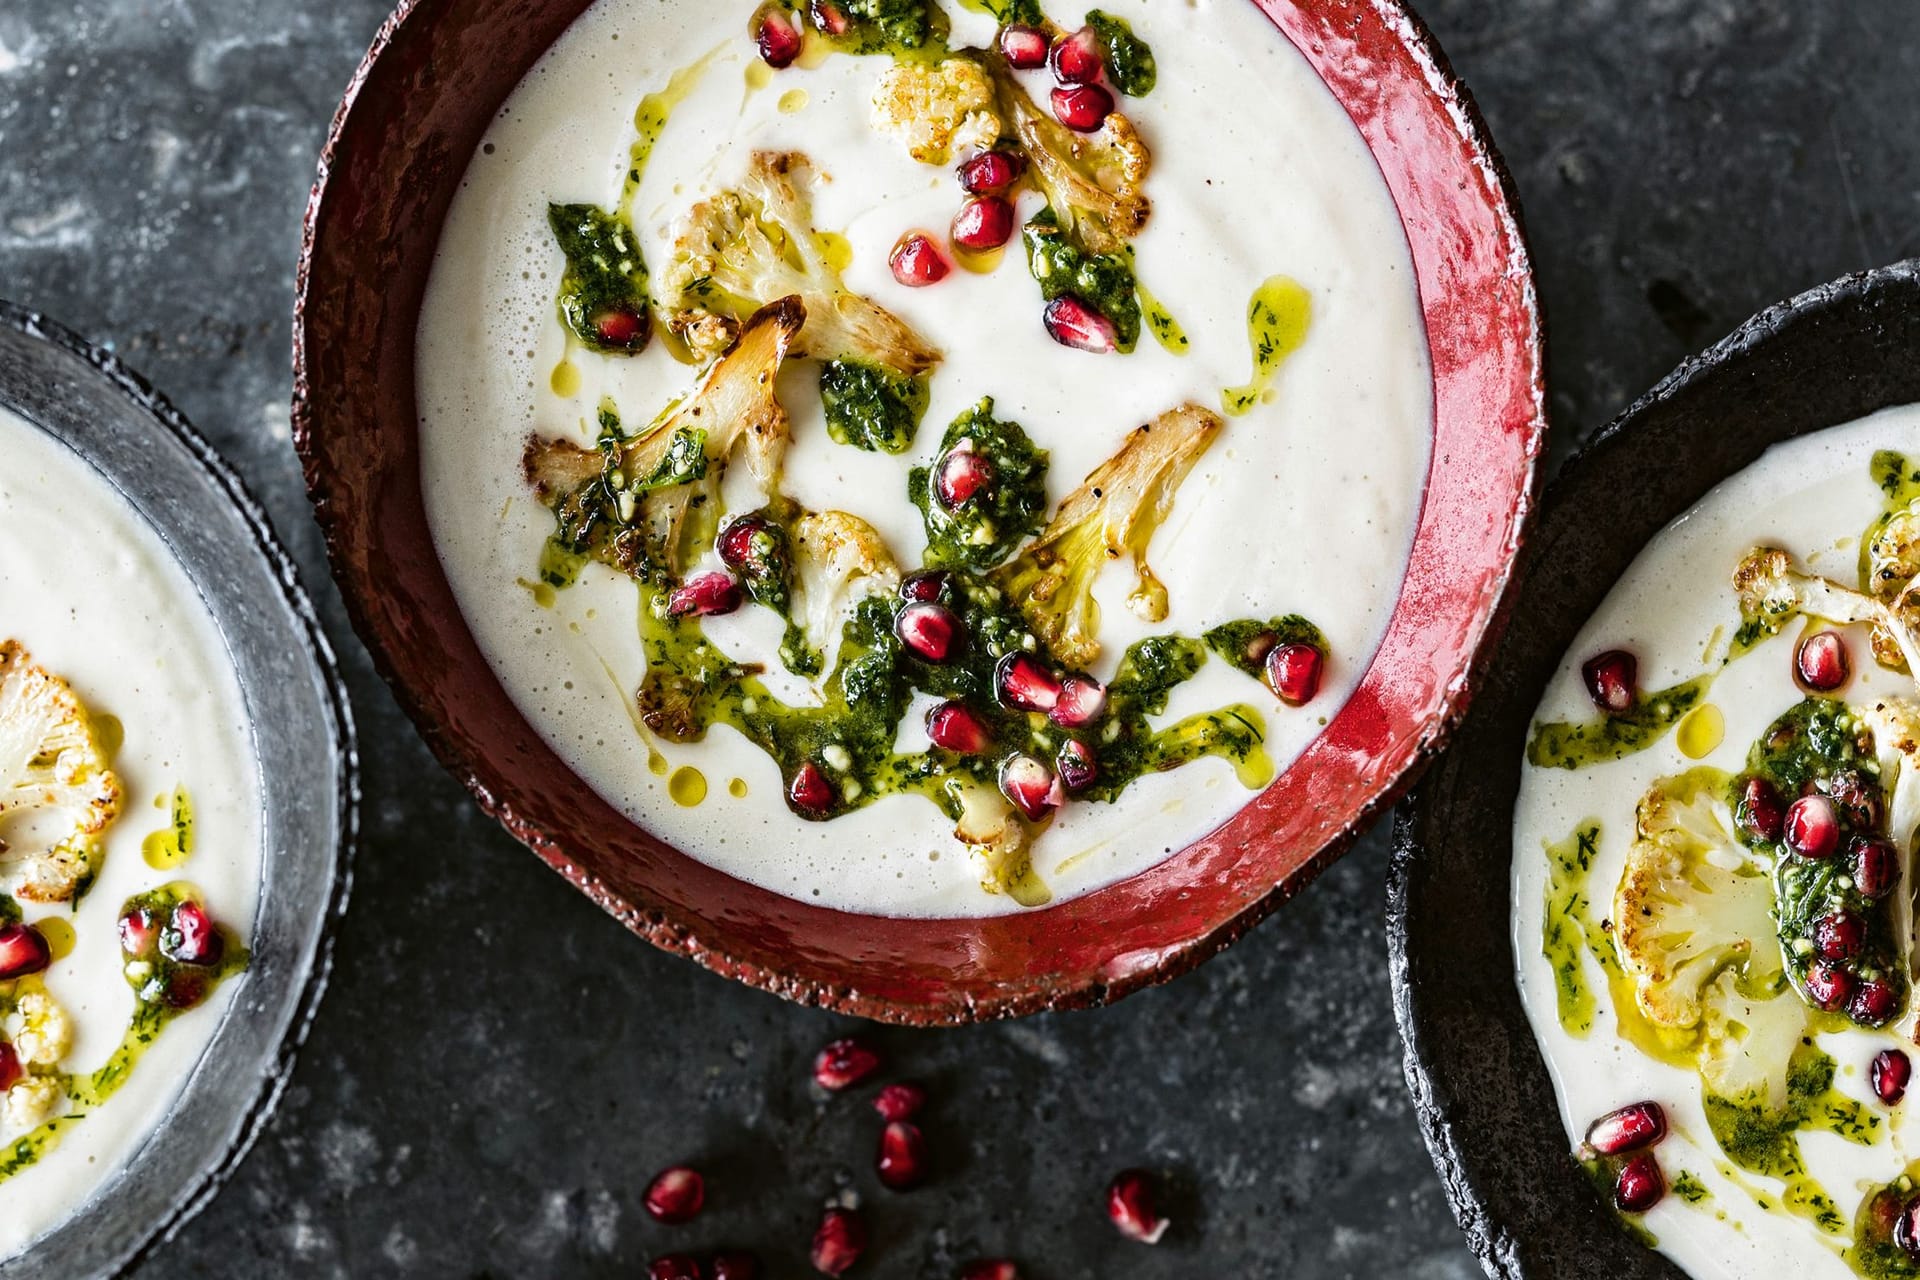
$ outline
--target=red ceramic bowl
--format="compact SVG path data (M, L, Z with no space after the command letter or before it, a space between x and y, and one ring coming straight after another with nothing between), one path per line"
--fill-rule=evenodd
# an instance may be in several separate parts
M633 825L575 778L515 709L473 642L432 548L419 489L414 380L415 321L443 217L472 152L503 99L589 0L407 0L383 28L349 89L325 148L306 223L296 310L294 432L318 520L355 626L434 752L510 832L636 933L722 973L797 1000L904 1024L953 1023L1103 1002L1179 974L1225 946L1304 885L1400 794L1465 709L1478 655L1498 625L1517 548L1530 513L1545 422L1540 317L1512 188L1471 102L1420 22L1397 0L1255 0L1320 73L1370 144L1397 201L1417 268L1436 381L1433 460L1408 574L1384 643L1354 696L1307 752L1230 823L1147 873L1046 910L986 920L907 920L849 915L789 900L713 871Z

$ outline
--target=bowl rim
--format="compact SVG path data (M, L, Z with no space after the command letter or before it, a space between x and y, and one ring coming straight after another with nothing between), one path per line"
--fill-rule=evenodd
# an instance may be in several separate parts
M946 994L908 1001L740 959L703 941L699 932L616 894L484 779L486 770L474 754L449 738L424 696L403 677L360 583L347 564L334 488L315 447L310 300L316 252L355 108L385 58L415 23L430 24L443 0L398 0L352 75L329 127L305 215L297 275L293 333L293 437L303 461L308 494L348 616L376 669L442 766L463 784L480 809L626 927L663 950L690 957L705 968L803 1004L905 1026L955 1025L1105 1004L1183 975L1229 946L1314 880L1405 795L1462 721L1511 609L1517 565L1538 506L1548 422L1546 324L1517 186L1470 92L1409 0L1324 0L1323 9L1370 15L1403 46L1431 96L1445 109L1462 149L1463 171L1477 174L1487 189L1487 204L1506 246L1503 258L1519 287L1515 310L1526 326L1524 348L1513 361L1531 372L1525 397L1524 482L1502 514L1508 530L1497 572L1486 575L1472 619L1466 658L1440 695L1398 770L1289 874L1210 927L1159 951L1152 963L1113 973L1071 974L1044 988ZM1275 11L1298 0L1249 0L1276 24L1275 38L1291 41ZM1408 585L1404 576L1396 591L1396 613Z
M1496 1280L1534 1280L1552 1274L1529 1263L1518 1250L1512 1225L1502 1220L1480 1170L1474 1127L1454 1123L1437 1080L1449 1020L1430 1007L1430 995L1412 976L1418 866L1428 858L1433 788L1425 784L1414 787L1395 812L1386 891L1389 974L1394 1014L1403 1045L1403 1070L1421 1132L1453 1215L1485 1272ZM1841 276L1763 308L1715 343L1688 357L1584 442L1556 473L1540 505L1544 523L1587 472L1621 451L1633 449L1647 413L1743 359L1756 358L1766 347L1791 335L1791 325L1864 308L1888 285L1920 290L1920 256ZM1642 1247L1648 1277L1682 1276L1667 1256ZM1510 881L1503 874L1512 857L1510 845L1502 849L1500 893L1511 923ZM1510 971L1499 985L1500 999L1524 1012ZM1842 423L1809 423L1785 438L1800 438ZM1526 698L1530 710L1540 693L1530 680L1511 697ZM1545 1071L1545 1061L1529 1025L1526 1044ZM1625 1239L1611 1213L1606 1213L1605 1229ZM1553 1132L1564 1137L1557 1108L1551 1118ZM1731 478L1741 467L1717 476L1715 485ZM1632 548L1636 556L1659 534Z
M258 1083L252 1101L238 1117L235 1138L221 1157L173 1199L171 1206L106 1273L126 1277L174 1239L232 1179L278 1105L317 1016L333 968L335 937L348 905L359 838L360 767L356 729L350 699L333 650L293 560L274 531L268 513L235 470L152 383L113 354L41 312L0 298L0 326L72 356L176 440L225 501L238 512L252 537L251 551L264 560L280 589L333 722L331 750L340 783L335 795L333 820L338 832L327 901L321 912L313 957L284 1032Z

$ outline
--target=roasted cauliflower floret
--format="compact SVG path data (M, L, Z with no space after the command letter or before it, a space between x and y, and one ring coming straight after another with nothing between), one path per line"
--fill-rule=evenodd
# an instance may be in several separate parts
M19 1026L12 1040L21 1059L30 1065L53 1066L66 1056L71 1046L72 1034L70 1019L60 1004L44 991L29 991L19 997L16 1008Z
M8 1089L5 1099L5 1119L9 1125L19 1130L32 1129L52 1118L65 1098L65 1090L58 1078L49 1076L35 1076L21 1080Z
M1732 816L1711 782L1686 775L1658 780L1641 800L1636 817L1636 835L1614 898L1612 921L1619 960L1634 984L1637 1005L1646 1019L1665 1029L1687 1029L1699 1026L1705 1016L1708 986L1724 972L1737 969L1751 978L1762 968L1774 973L1781 969L1773 920L1773 886L1765 868L1747 853L1733 834Z
M1086 252L1102 255L1117 254L1147 226L1152 206L1143 188L1151 169L1151 153L1132 122L1120 112L1111 113L1099 129L1087 135L1069 129L1034 102L996 53L989 58L999 114L1007 120L1031 163L1033 175L1060 224Z
M899 589L900 574L896 561L877 531L863 519L838 510L806 514L795 523L792 541L799 600L796 619L809 644L822 658L822 670L833 671L845 625L861 601L875 594L891 595Z
M1797 568L1788 552L1777 548L1755 548L1736 566L1733 582L1745 619L1775 628L1796 613L1842 623L1868 623L1886 635L1909 671L1920 671L1920 629L1881 600Z
M1736 969L1728 968L1716 976L1702 993L1701 1045L1697 1056L1698 1068L1710 1091L1716 1096L1758 1104L1777 1114L1789 1102L1788 1080L1794 1056L1807 1032L1809 1017L1806 1005L1790 992L1748 995Z
M1909 635L1920 631L1920 500L1889 516L1868 541L1866 560L1868 586L1872 596L1883 603L1905 626ZM1876 622L1872 630L1872 645L1877 661L1896 669L1908 666L1898 635L1883 623Z
M1221 429L1223 420L1209 410L1189 404L1133 431L1122 448L1065 498L1039 537L993 575L994 583L1018 604L1025 620L1064 663L1087 668L1099 655L1099 607L1092 590L1104 565L1130 555L1137 582L1127 601L1129 608L1148 621L1163 621L1169 608L1166 590L1145 559L1151 539L1171 508L1178 486Z
M956 819L955 837L968 846L980 869L982 887L991 894L1007 893L1028 908L1044 905L1052 895L1032 876L1031 847L1034 832L997 788L965 775L953 775L944 784L944 805Z
M851 359L884 366L908 378L927 373L939 362L941 355L900 318L865 297L847 291L817 240L809 199L802 192L810 170L806 158L798 153L758 152L737 187L700 202L675 223L673 259L659 275L660 304L669 314L669 327L703 355L731 336L732 326L778 298L797 297L804 306L805 324L793 342L792 354L827 360Z
M531 439L523 456L524 471L538 498L557 513L559 542L575 553L590 555L640 580L659 581L678 577L712 545L721 506L721 479L738 453L764 500L773 497L789 437L789 419L774 394L777 374L806 315L798 300L786 297L754 313L727 354L709 369L696 388L636 435L620 437L617 417L603 410L603 436L597 448L587 449L563 440Z
M997 112L995 86L982 65L970 57L956 56L937 63L914 61L895 62L882 76L871 99L873 128L899 137L915 159L927 164L946 164L960 151L993 146L1005 129Z
M34 664L22 645L0 640L0 870L15 876L17 895L38 901L68 901L92 869L94 841L117 816L122 789L94 732L88 712L67 682ZM20 848L10 848L5 837L10 831Z

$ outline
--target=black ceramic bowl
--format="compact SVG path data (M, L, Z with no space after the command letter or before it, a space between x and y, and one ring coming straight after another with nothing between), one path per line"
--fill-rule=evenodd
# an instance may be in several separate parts
M1774 444L1920 398L1920 259L1841 279L1761 313L1721 343L1687 362L1596 437L1552 484L1523 561L1510 626L1490 662L1472 714L1398 815L1389 892L1389 933L1395 1009L1406 1047L1406 1071L1423 1132L1459 1223L1489 1276L1535 1280L1628 1280L1684 1274L1626 1234L1573 1158L1547 1071L1517 994L1510 922L1511 827L1525 736L1542 692L1574 637L1653 534Z

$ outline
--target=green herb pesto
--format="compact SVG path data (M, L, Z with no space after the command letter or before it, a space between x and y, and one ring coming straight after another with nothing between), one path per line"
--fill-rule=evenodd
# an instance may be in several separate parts
M1536 724L1526 752L1530 765L1574 770L1595 763L1623 758L1653 745L1704 696L1713 679L1709 674L1660 690L1640 693L1627 711L1586 722L1553 722Z
M995 418L990 396L949 425L932 468L914 468L909 476L908 497L922 512L928 540L927 565L934 568L988 569L1006 559L1027 537L1040 529L1046 507L1047 451L1036 446L1018 423ZM993 467L994 481L987 493L950 510L933 492L932 478L955 450L971 450Z
M872 452L903 453L911 447L929 399L927 379L908 377L876 364L848 358L824 363L819 382L830 437L836 442Z
M1893 1228L1920 1186L1920 1163L1909 1165L1903 1173L1887 1185L1862 1198L1854 1223L1854 1239L1845 1259L1856 1273L1870 1280L1920 1280L1920 1264L1893 1239Z
M1114 87L1127 96L1141 99L1151 93L1157 82L1157 66L1151 48L1135 34L1127 20L1094 9L1087 14L1086 20L1101 41L1107 74Z
M632 354L646 347L652 326L648 304L648 275L637 240L624 214L604 210L588 203L549 205L548 221L566 261L557 298L560 315L570 332L588 348L605 353ZM630 317L636 327L631 341L613 341L603 334L602 322L616 314Z
M1673 1177L1670 1183L1671 1190L1680 1198L1690 1205L1698 1205L1711 1198L1711 1193L1697 1177L1688 1171L1682 1171Z
M1275 647L1301 643L1312 645L1324 654L1330 651L1329 643L1320 629L1307 619L1298 615L1286 615L1263 623L1258 620L1241 620L1219 625L1204 634L1205 643L1221 658L1256 680L1264 679L1266 655Z
M1036 214L1025 226L1023 236L1030 270L1048 302L1069 295L1101 312L1115 327L1119 352L1130 353L1138 346L1143 317L1131 252L1105 255L1089 253L1061 225L1051 206Z
M1286 359L1303 345L1311 327L1312 295L1299 283L1285 276L1273 276L1254 292L1248 310L1253 369L1251 381L1244 386L1223 391L1223 410L1229 416L1243 416L1265 398Z
M191 798L185 787L175 787L168 797L169 821L167 825L149 834L143 841L143 857L149 866L159 870L169 870L184 864L194 851L194 811Z
M1780 1179L1787 1184L1781 1200L1790 1211L1813 1222L1823 1233L1839 1235L1848 1226L1829 1196L1807 1175L1797 1135L1801 1129L1820 1128L1858 1145L1872 1145L1882 1121L1857 1102L1833 1089L1834 1061L1807 1038L1794 1054L1789 1070L1787 1104L1777 1112L1755 1099L1726 1099L1706 1091L1703 1103L1710 1130L1721 1149L1734 1164L1749 1172Z
M961 7L970 11L990 15L1003 25L1014 24L1041 27L1046 25L1047 20L1040 0L959 0Z
M1588 883L1601 831L1598 821L1588 820L1562 841L1543 845L1550 863L1542 930L1542 952L1555 971L1557 1016L1563 1029L1576 1038L1584 1038L1591 1029L1598 1004L1585 976L1582 950L1590 951L1603 965L1617 965L1606 932L1594 921Z
M950 27L946 14L933 0L833 0L846 21L846 30L838 35L821 27L816 18L814 25L823 40L836 51L864 56L883 55L901 58L943 56Z
M1870 459L1870 473L1874 482L1886 496L1885 506L1862 535L1859 562L1859 580L1861 591L1878 595L1871 568L1872 546L1896 516L1908 511L1913 504L1920 501L1920 465L1897 451L1880 450Z

